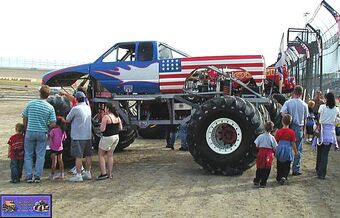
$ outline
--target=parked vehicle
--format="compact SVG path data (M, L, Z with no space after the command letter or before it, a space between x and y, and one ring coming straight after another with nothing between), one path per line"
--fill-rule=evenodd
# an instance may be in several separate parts
M130 145L136 136L135 129L149 128L153 125L177 125L188 121L188 139L189 149L196 162L209 172L227 175L240 174L254 163L256 152L254 140L263 130L263 123L270 118L269 113L263 104L271 101L264 97L265 63L262 55L236 55L192 57L164 43L152 41L117 43L93 63L76 66L49 72L43 76L43 83L52 86L71 86L78 80L88 82L87 95L91 105L96 124L100 124L100 117L96 114L105 102L112 102L116 107L124 123L125 138L121 138L123 145ZM97 130L95 135L100 136Z

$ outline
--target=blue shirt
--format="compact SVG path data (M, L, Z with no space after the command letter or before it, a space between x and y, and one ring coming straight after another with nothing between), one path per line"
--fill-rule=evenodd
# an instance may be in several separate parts
M39 99L37 100L33 100L29 102L22 113L22 116L27 119L27 131L45 132L47 133L49 128L48 125L53 122L56 122L56 115L53 106L43 99Z
M256 145L258 145L259 148L265 148L274 149L277 147L277 143L275 139L271 134L266 132L258 136L254 141Z
M74 107L72 108L66 118L67 122L71 122L71 138L74 140L88 140L92 139L92 127L91 114L91 110L89 106L86 103L82 102L83 103L79 103Z
M292 117L292 124L299 125L297 126L302 126L304 125L304 121L308 114L308 107L306 103L304 102L299 98L293 98L288 100L287 100L282 107L280 112L283 113L287 113L291 115Z

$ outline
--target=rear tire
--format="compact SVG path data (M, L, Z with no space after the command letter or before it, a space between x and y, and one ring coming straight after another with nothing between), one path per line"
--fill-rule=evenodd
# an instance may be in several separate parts
M255 159L256 149L254 143L255 138L263 131L262 117L259 111L250 103L242 98L230 96L215 98L207 101L196 110L192 117L188 127L188 138L189 150L196 162L206 170L213 174L234 175L240 175L245 170L252 166Z
M138 135L136 130L132 128L128 128L128 129L123 130L119 132L119 142L115 149L115 152L120 151L121 151L131 145L134 141L137 136Z

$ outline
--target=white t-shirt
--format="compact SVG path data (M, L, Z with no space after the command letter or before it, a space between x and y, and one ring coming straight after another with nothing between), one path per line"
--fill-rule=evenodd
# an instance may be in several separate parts
M336 107L336 106L331 109L327 106L325 105L327 104L323 104L321 105L320 105L318 113L320 114L320 116L319 120L321 124L335 124L335 120L337 116L340 116L340 112L338 107Z

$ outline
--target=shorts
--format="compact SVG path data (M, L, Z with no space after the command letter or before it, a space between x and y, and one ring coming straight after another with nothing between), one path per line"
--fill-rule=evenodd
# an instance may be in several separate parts
M73 140L72 138L71 143L71 156L79 158L88 157L88 156L92 156L93 151L92 150L92 141L91 139L87 140Z
M306 134L311 135L315 134L314 133L314 129L313 126L306 126Z
M53 154L58 155L63 153L63 150L58 151L52 150L50 150L50 153Z
M114 151L119 141L119 136L117 133L116 135L108 136L102 136L99 143L99 148L105 151L110 151L110 150Z

